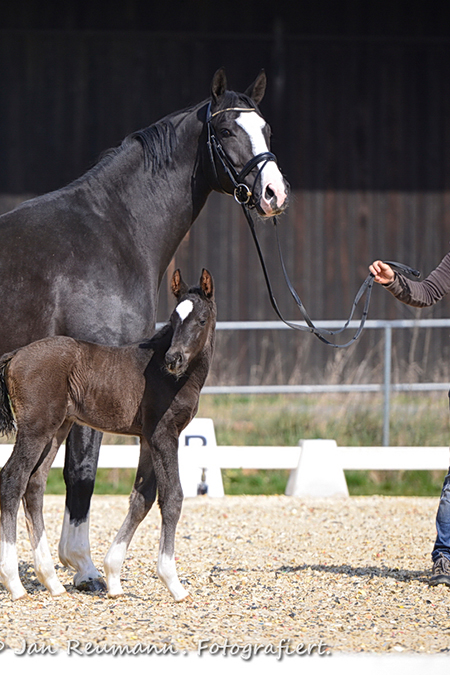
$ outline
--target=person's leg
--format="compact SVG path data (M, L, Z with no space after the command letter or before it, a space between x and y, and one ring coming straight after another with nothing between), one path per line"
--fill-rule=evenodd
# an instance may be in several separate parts
M445 478L436 517L436 528L437 534L435 543L432 554L433 566L432 576L430 582L433 586L442 583L450 586L450 470Z

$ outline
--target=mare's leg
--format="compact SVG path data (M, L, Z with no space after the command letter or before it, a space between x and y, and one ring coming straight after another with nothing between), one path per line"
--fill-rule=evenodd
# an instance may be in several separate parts
M0 580L10 592L13 600L17 599L26 595L26 591L19 579L16 543L17 533L17 516L20 503L27 487L30 476L49 440L44 437L18 431L17 437L13 452L0 473L0 528L1 532L0 545Z
M66 504L62 532L59 547L59 558L64 565L75 570L74 585L81 590L92 591L105 590L105 585L100 573L95 567L91 559L89 539L89 521L90 503L94 487L99 452L102 438L102 434L88 427L73 425L66 442L66 453L64 471L64 478L66 485Z
M121 596L123 592L120 581L120 572L131 540L138 526L145 517L155 501L156 495L156 479L149 447L146 441L142 438L141 443L140 456L134 486L130 498L129 511L104 560L104 564L108 593L110 597Z
M31 474L23 500L23 504L29 537L33 551L35 572L39 580L50 592L52 596L63 594L66 590L57 577L47 540L43 516L43 500L48 474L56 454L61 444L65 439L72 424L71 422L65 422L54 437L52 441L48 443L43 453L39 464Z
M178 459L178 435L164 428L163 432L157 431L153 436L151 445L158 489L158 502L161 510L162 522L157 568L157 575L166 586L176 601L184 600L189 594L180 582L176 571L175 558L175 537L176 529L181 512L183 497L183 493L179 476Z

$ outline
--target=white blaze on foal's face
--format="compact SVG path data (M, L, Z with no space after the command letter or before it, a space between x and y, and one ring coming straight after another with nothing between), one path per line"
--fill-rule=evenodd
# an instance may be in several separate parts
M265 191L269 188L275 197L280 208L287 198L286 189L281 173L275 161L271 160L264 164L264 167L261 173L261 206L265 213L270 214L272 210L270 202L272 194L269 198ZM251 144L254 157L255 155L270 151L263 133L263 130L266 125L265 121L257 112L242 112L236 119L236 123L248 134Z
M192 311L194 306L192 301L187 299L183 301L176 307L176 311L180 317L181 321L183 322Z

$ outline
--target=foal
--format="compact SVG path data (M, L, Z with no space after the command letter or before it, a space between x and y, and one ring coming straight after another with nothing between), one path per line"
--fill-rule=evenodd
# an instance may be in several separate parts
M101 431L141 437L140 457L127 515L105 558L104 564L108 593L112 597L122 594L120 571L133 534L155 501L157 490L162 522L157 573L177 602L189 595L178 579L174 555L174 540L183 497L178 468L178 437L197 412L200 392L208 373L214 349L216 309L212 276L203 268L199 286L188 288L177 269L170 284L178 303L168 323L149 340L121 347L108 347L60 336L45 338L3 356L0 360L0 432L11 432L14 427L11 402L17 426L17 436L13 451L0 474L0 580L10 592L13 601L27 594L19 578L16 546L17 512L22 498L37 578L55 596L66 591L56 575L46 537L42 511L46 477L57 450L51 439L56 436L61 444L74 422L90 426Z

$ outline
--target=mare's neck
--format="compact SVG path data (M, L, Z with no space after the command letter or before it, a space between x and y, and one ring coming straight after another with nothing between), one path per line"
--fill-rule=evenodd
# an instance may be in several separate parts
M120 227L129 229L135 243L143 252L148 260L153 260L159 271L158 285L178 246L203 207L211 189L204 174L201 160L205 104L201 104L187 112L175 113L167 118L173 128L174 138L173 148L168 158L157 168L147 167L144 147L139 139L127 140L122 146L99 171L97 175L92 175L89 180L95 183L95 189L107 202L111 213L122 215Z

